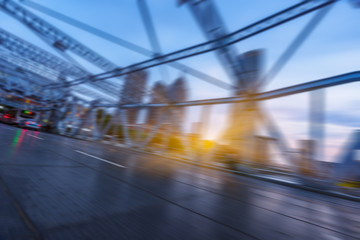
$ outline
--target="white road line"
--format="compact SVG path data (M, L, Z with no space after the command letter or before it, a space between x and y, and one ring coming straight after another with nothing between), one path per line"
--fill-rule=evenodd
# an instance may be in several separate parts
M28 136L31 136L38 139L43 140L45 140L43 138L35 136L36 135L28 134Z
M87 156L94 158L107 163L117 166L117 167L126 168L125 166L118 164L115 163L101 158L92 155L78 150L74 150L74 151Z

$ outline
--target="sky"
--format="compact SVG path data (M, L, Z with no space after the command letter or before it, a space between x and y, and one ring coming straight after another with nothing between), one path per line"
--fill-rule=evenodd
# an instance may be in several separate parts
M360 21L360 9L352 6L349 1L339 1L329 12L281 71L263 89L270 90L360 70L360 32L358 28ZM135 0L75 0L33 0L37 3L148 49L151 47ZM360 100L358 92L359 82L351 84L325 89L326 103L326 139L323 160L334 161L340 153L341 147L347 140L351 132L359 126L360 112L359 113ZM207 41L186 4L178 7L175 0L147 0L163 54ZM309 138L309 92L267 101L262 103L262 107L266 109L288 140L293 148L297 147L297 140ZM232 32L301 1L285 0L213 0L229 32ZM248 39L235 44L236 50L240 53L256 49L265 49L264 67L263 72L266 74L286 48L314 15L312 13ZM99 38L34 10L29 9L34 13L121 67L148 59L147 57ZM161 80L168 84L183 75L188 81L190 99L203 99L230 96L230 92L201 81L185 73L165 66L169 78L164 80L159 67L148 70L150 74L149 88L155 81ZM231 82L213 52L182 60L183 63L231 84ZM57 54L28 29L0 10L0 27L52 53ZM209 128L205 135L206 138L213 139L219 135L226 125L226 119L229 105L212 106ZM190 131L192 123L200 120L201 107L192 107L187 110L186 130ZM75 56L74 57L92 73L103 72Z

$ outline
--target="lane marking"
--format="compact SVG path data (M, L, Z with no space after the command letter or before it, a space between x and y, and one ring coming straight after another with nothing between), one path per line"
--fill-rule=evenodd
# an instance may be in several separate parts
M43 140L45 140L43 138L39 137L36 136L31 134L26 134L29 136L31 136L38 139Z
M104 159L98 157L84 152L78 150L74 150L74 151L87 156L91 157L104 162L117 166L117 167L126 168L125 166L118 164L115 163Z

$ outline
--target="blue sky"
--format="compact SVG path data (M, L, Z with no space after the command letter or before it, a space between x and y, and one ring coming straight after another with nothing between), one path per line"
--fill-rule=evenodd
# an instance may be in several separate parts
M358 70L360 69L360 33L358 29L360 21L360 9L356 9L346 1L340 1L328 14L279 74L266 86L265 91ZM135 0L108 0L104 1L86 0L71 1L67 0L56 1L52 0L33 0L35 2L57 11L146 48L151 49ZM176 0L147 0L163 52L167 53L206 41L195 20L186 6L177 7ZM351 131L358 126L360 100L358 92L359 83L355 83L326 90L327 127L326 160L331 160L337 153ZM308 137L308 116L309 94L306 93L270 101L263 103L291 143L295 148L297 139L304 139ZM214 0L229 31L234 31L300 1L280 0ZM266 50L264 71L266 72L311 18L313 13L306 16L236 44L239 53L261 48ZM126 66L148 58L111 43L35 11L36 14L120 66ZM225 81L230 82L221 66L213 53L182 60L181 62ZM0 27L53 53L55 52L41 41L25 27L4 13L0 11ZM230 96L228 92L187 75L191 99L199 99ZM226 124L227 106L218 106L213 108L211 118L211 127L206 136L213 139ZM187 128L189 131L191 123L199 120L200 107L193 107L188 112ZM161 79L159 68L150 69L150 84ZM166 82L172 82L175 78L185 74L167 67L170 77ZM97 73L102 71L80 60L92 72Z

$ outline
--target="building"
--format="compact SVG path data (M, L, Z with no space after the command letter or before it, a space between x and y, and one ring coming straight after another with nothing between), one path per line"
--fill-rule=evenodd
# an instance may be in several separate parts
M152 89L150 103L164 103L168 102L167 96L166 87L161 81L157 81L154 85ZM155 126L158 122L161 114L164 109L162 108L148 108L147 113L146 124L150 125L151 126Z
M141 71L134 72L127 75L122 89L121 96L121 104L137 104L142 102L146 92L146 85L148 78L148 73L145 71L141 70ZM139 112L140 109L136 109L135 108L127 110L128 118L128 123L131 124L136 124L138 118Z

